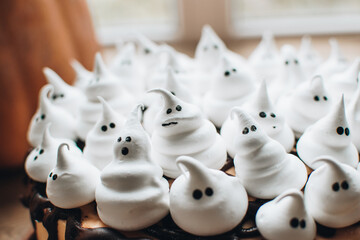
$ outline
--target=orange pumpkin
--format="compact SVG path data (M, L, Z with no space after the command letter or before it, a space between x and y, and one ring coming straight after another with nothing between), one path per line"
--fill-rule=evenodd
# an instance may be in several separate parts
M0 1L0 84L1 102L0 106L1 120L0 130L1 134L0 147L0 168L9 168L22 167L24 157L29 146L26 140L26 134L29 122L37 107L39 89L46 83L42 68L46 66L51 68L59 74L63 79L70 84L76 76L69 63L73 59L77 59L87 67L91 68L95 52L99 49L95 39L85 0L66 0L62 1L54 0L12 0L10 1ZM65 13L70 6L72 11ZM77 24L71 24L74 20Z

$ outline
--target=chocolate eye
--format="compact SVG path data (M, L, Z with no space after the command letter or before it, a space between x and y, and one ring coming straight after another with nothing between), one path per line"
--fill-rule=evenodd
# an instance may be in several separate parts
M338 182L337 182L333 184L332 187L333 191L337 192L338 191L340 190L340 186Z
M129 152L128 148L127 147L123 147L121 151L124 156L128 154Z
M122 138L120 136L117 140L117 142L121 142Z
M60 97L63 98L64 98L64 94L60 94Z
M325 96L323 96L323 99L326 101L329 99Z
M238 71L234 68L231 70L234 72Z
M54 174L52 177L53 180L56 180L57 178L57 174Z
M249 132L249 128L245 127L242 132L244 135L248 134Z
M173 111L172 110L170 107L169 110L168 108L166 113L169 114Z
M341 187L345 190L348 190L349 189L349 185L347 181L346 180L341 183Z
M348 136L350 135L350 131L349 128L345 128L345 135Z
M193 191L193 197L196 201L197 200L201 199L203 194L202 193L200 190L197 189Z
M295 64L298 64L299 62L296 58L294 61Z
M290 226L294 228L297 228L299 224L299 220L296 218L292 218L290 221Z
M261 118L266 118L266 113L264 112L260 112L259 115Z
M205 194L208 196L212 196L213 194L213 189L209 187L205 189Z
M272 113L269 115L273 118L277 117L276 116L274 113Z
M42 149L40 149L39 153L40 155L44 153L44 150Z
M320 99L319 96L315 95L317 96L314 96L314 100L317 101L321 100Z
M115 124L113 123L111 123L109 124L110 128L115 128Z
M47 117L45 116L47 115L43 114L39 117L43 120Z
M35 156L34 159L34 161L37 160L38 156Z
M57 95L54 94L52 97L53 100L56 100L57 99Z
M171 91L171 94L175 96L176 96L175 92Z
M289 61L285 61L285 65L289 65Z
M300 223L300 227L304 229L305 227L306 229L306 221L305 220L301 220Z
M102 131L105 132L107 131L107 126L103 125L101 128Z
M257 129L255 125L252 125L251 127L251 131L255 132Z
M125 141L127 142L131 142L131 137L129 136L127 137L126 137Z
M226 77L230 75L230 71L225 71L224 73L224 77L225 75Z
M337 130L336 130L339 135L342 135L344 132L344 128L342 127L338 127Z
M213 49L218 49L218 46L216 45L212 46L215 48Z
M147 48L145 48L144 51L145 54L149 54L151 51Z
M177 105L176 108L177 111L181 111L182 109L183 108L179 105Z
M50 172L49 177L52 177L52 174L54 173Z

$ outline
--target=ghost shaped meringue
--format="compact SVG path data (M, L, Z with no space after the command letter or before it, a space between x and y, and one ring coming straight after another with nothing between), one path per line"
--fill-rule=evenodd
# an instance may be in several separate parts
M347 117L350 128L353 132L358 133L360 132L360 85L358 85L357 89L350 102L347 109ZM352 135L352 141L356 147L359 153L360 151L360 134L356 134ZM359 75L360 77L360 72Z
M84 94L81 90L77 88L67 84L58 74L49 68L46 67L42 70L49 84L54 85L54 91L50 97L54 104L63 108L71 113L75 117L77 116L79 111L79 107L87 100Z
M345 164L329 156L322 156L315 159L314 163L321 162L320 167L312 172L305 187L304 195L305 203L308 213L319 223L325 226L335 228L341 228L351 225L360 221L360 173L356 169Z
M68 209L75 208L85 205L95 200L95 189L100 180L100 174L99 170L87 161L77 154L74 154L71 150L69 144L64 143L59 146L58 151L56 166L48 175L46 187L46 193L51 203L60 208Z
M285 116L276 109L269 97L267 89L266 83L267 82L263 81L257 91L241 108L251 115L259 124L269 137L277 141L283 145L286 151L289 152L291 151L295 143L295 139L294 134L289 126L285 120Z
M122 81L110 72L105 65L99 52L97 53L95 59L95 67L93 77L85 90L87 101L80 107L80 111L77 120L77 134L80 139L85 140L88 133L95 124L98 119L100 119L102 112L102 105L98 98L101 95L113 109L123 115L127 115L130 111L134 101L133 96L129 94L124 87Z
M305 129L323 117L328 113L332 106L332 98L326 88L325 89L323 78L318 75L312 78L312 79L305 82L295 89L293 93L284 97L280 98L277 105L279 110L285 117L286 121L290 126L294 132L296 137L299 138L304 133Z
M75 80L74 82L74 86L82 90L83 91L85 91L86 86L87 86L93 77L93 73L92 72L87 70L80 62L74 59L70 62L70 64L75 72L76 74Z
M195 96L190 93L185 86L174 72L173 67L167 67L167 75L165 81L162 86L165 89L171 92L175 96L186 102L193 104L200 105L200 100ZM162 101L161 96L153 93L148 93L141 101L147 109L144 112L142 124L145 130L151 135L154 129L155 119L157 113L161 111L161 105Z
M221 65L219 66L210 90L204 97L203 104L203 109L205 114L210 121L214 123L214 125L220 128L228 115L232 107L237 106L241 106L249 97L256 87L255 86L255 81L252 75L242 66L240 66L232 62L228 58L224 57L222 60Z
M46 183L49 174L51 170L55 167L57 159L57 154L59 145L63 143L67 143L71 147L71 151L79 154L80 157L82 153L79 148L77 148L74 142L68 139L60 139L52 137L50 133L50 127L51 123L48 123L43 133L41 144L32 150L27 157L25 163L25 170L28 176L34 180L40 182Z
M357 57L352 64L343 71L338 73L334 73L329 79L329 89L334 98L337 98L344 94L346 104L347 103L348 103L354 94L357 88L359 79L358 77L360 73L360 57Z
M270 240L286 240L290 239L297 240L311 240L315 239L316 233L316 227L314 219L309 214L306 210L302 192L297 189L289 189L284 192L273 200L261 206L257 212L256 217L256 225L258 228L261 235Z
M307 178L307 173L305 165L294 155L288 154L280 143L268 137L256 121L248 114L242 110L235 108L232 112L238 119L238 133L234 140L234 147L236 154L234 159L234 163L236 175L240 180L249 195L257 198L270 199L279 195L284 191L291 188L301 189L305 185Z
M282 66L282 62L281 57L276 45L273 33L269 31L265 31L262 36L261 41L249 57L249 63L254 69L257 75L257 79L265 79L270 82L274 81L278 77L280 70Z
M118 53L114 58L112 62L109 67L109 70L116 75L127 89L138 96L140 96L145 90L143 81L138 75L137 66L139 65L136 56L136 48L134 42L129 42L118 48L119 48Z
M175 161L182 173L173 183L170 192L170 211L172 218L177 225L185 231L195 235L204 236L208 236L220 234L229 231L238 225L244 217L248 206L248 198L244 188L236 177L226 175L224 172L208 168L198 160L187 156L181 156Z
M304 82L306 78L300 61L297 55L296 49L291 45L284 45L281 49L281 54L283 65L281 73L276 81L270 82L269 91L271 97L276 100L283 95L291 93L300 83Z
M329 113L309 127L305 131L298 141L296 147L298 155L303 162L313 169L319 167L320 162L314 163L315 158L324 155L328 155L334 158L338 161L349 165L356 169L359 158L357 150L352 141L350 133L350 130L345 111L345 107L344 98L342 97L339 103L337 103Z
M162 176L162 171L161 167L154 163L150 156L151 148L151 143L147 134L141 125L138 116L141 105L138 105L128 118L123 128L120 132L117 141L114 146L114 152L115 158L105 167L101 173L101 183L97 186L96 193L97 210L100 218L104 223L118 230L131 231L142 229L154 224L167 215L169 211L169 184Z
M302 65L306 78L308 78L312 77L314 73L317 68L322 62L322 58L318 52L313 48L312 43L311 37L308 35L302 36L300 48L298 52L298 58Z
M196 106L181 100L166 90L162 89L154 89L149 92L161 94L163 98L164 103L163 107L156 117L154 131L152 135L153 158L163 169L166 176L174 178L182 174L176 165L176 161L177 157L184 155L190 156L200 161L210 168L219 169L223 166L226 160L226 147L224 142L220 135L216 132L214 125L203 116L201 110Z
M30 144L35 147L40 145L42 140L43 133L48 123L51 123L50 132L53 137L74 140L76 139L75 129L76 125L76 121L74 117L67 111L60 107L55 105L48 97L53 95L54 89L52 85L46 85L41 88L39 96L39 106L30 123L27 135L27 138Z
M324 79L328 79L332 77L333 74L342 72L343 71L347 68L348 64L348 62L345 58L341 52L341 50L337 41L334 37L329 39L330 48L331 48L329 57L316 69L315 74L315 75L319 75L323 76Z
M101 103L103 108L101 117L87 135L86 140L86 144L83 151L84 153L84 158L90 162L96 167L101 170L109 163L114 159L113 150L113 146L115 143L121 129L125 122L125 118L121 115L113 110L109 104L101 97L98 97Z

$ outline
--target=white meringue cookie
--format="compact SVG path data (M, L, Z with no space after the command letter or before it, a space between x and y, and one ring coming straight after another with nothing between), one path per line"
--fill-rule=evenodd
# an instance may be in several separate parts
M79 116L77 120L77 132L79 139L85 140L87 135L90 130L95 124L97 120L101 117L102 109L102 105L97 97L100 96L104 98L113 109L123 115L127 115L130 111L131 107L134 102L133 96L128 93L125 89L120 79L113 75L107 68L101 57L100 53L97 53L95 59L95 68L93 78L90 82L90 84L86 87L85 92L87 100L80 108L80 112Z
M352 142L349 125L346 119L344 98L342 97L340 102L335 105L331 112L306 129L304 133L297 142L297 152L300 158L310 167L314 169L319 167L319 163L313 163L315 158L324 155L328 155L340 162L345 163L355 168L359 160L359 155L356 148Z
M50 97L54 104L63 108L71 113L75 117L77 116L79 111L79 107L87 100L83 92L79 89L75 87L69 85L55 72L49 68L46 67L42 70L49 84L54 85L54 91Z
M67 139L60 139L52 137L50 133L50 127L51 123L48 123L43 133L41 144L32 150L27 157L25 163L25 169L28 176L34 180L40 182L46 182L49 174L51 170L55 167L57 159L57 155L59 144L66 143L71 146L71 151L75 153L75 152L79 154L80 157L82 153L80 149L76 147L75 142L71 141Z
M308 78L312 77L314 73L317 68L322 62L323 60L319 53L312 47L312 41L310 35L306 35L302 37L301 42L300 48L298 52L299 61L301 62L306 78Z
M83 91L85 91L86 86L87 86L93 77L93 73L92 72L87 70L81 63L74 59L70 63L72 67L76 74L75 83L74 81L74 86L82 90Z
M289 189L271 201L261 206L256 215L256 224L262 236L270 240L286 240L290 239L295 240L311 240L315 239L316 233L316 227L314 219L307 213L305 206L302 192L296 189Z
M50 173L47 180L46 189L46 193L51 203L58 207L67 209L80 207L89 203L95 200L95 189L100 180L100 174L99 170L85 160L80 156L71 152L69 144L64 143L59 146L56 166Z
M347 117L350 128L355 133L359 133L360 131L360 85L358 85L357 89L350 102L347 109ZM360 134L353 134L352 137L352 141L356 147L359 153L360 151ZM360 72L359 75L360 77Z
M344 94L346 104L347 103L348 103L357 89L360 71L360 57L359 57L354 60L354 61L350 66L346 68L343 72L335 73L329 78L329 89L334 98L337 98Z
M64 138L74 140L76 139L75 128L76 124L75 119L70 113L62 108L57 106L50 101L49 96L53 95L54 88L50 85L46 85L41 88L39 96L39 106L30 123L27 135L28 140L31 145L35 147L40 145L42 140L43 133L48 123L51 123L50 131L51 135L57 138Z
M144 83L142 79L138 75L137 67L139 64L136 58L136 48L134 43L128 42L122 46L118 51L118 53L114 58L112 62L109 67L110 71L116 75L121 81L126 88L133 94L138 96L142 95L145 91Z
M337 41L335 38L331 38L330 37L329 42L331 49L329 57L316 69L315 74L315 75L319 75L323 76L324 79L329 79L333 74L338 73L343 71L347 68L348 64L348 62L343 55L342 56L341 50Z
M176 161L178 167L182 170L183 174L174 180L170 192L170 212L173 219L176 224L185 231L195 235L204 236L208 236L220 234L229 231L238 225L242 220L247 210L248 204L248 198L244 188L236 177L229 176L219 170L209 169L199 161L193 158L185 156L181 156Z
M254 197L265 199L270 199L276 197L284 191L291 188L301 189L305 185L307 178L307 173L305 165L294 155L287 153L280 143L268 137L255 120L250 115L243 111L235 108L232 114L238 118L239 122L239 127L238 134L234 140L234 146L236 153L234 163L236 175L246 189L248 194Z
M179 98L184 101L192 104L199 105L200 101L196 96L192 95L180 81L172 68L173 67L168 67L167 72L167 76L164 83L162 87L167 90L171 92L171 93ZM162 101L161 96L152 93L148 93L142 101L146 109L144 113L142 124L145 130L151 135L154 129L155 120L156 116L161 110L161 105Z
M228 58L224 57L220 66L219 66L210 90L204 97L203 108L205 114L211 122L213 122L215 126L220 127L226 119L232 107L243 105L255 88L255 81L253 75L249 73L246 69L230 61Z
M305 187L304 195L306 208L311 216L319 223L325 226L335 228L341 228L351 225L360 221L360 174L354 168L340 162L328 156L323 156L316 159L314 162L322 162L321 166L312 172Z
M299 138L304 133L305 129L323 117L328 113L332 106L332 98L326 88L325 89L323 78L318 75L313 77L310 81L305 82L295 89L293 93L289 95L283 97L279 99L278 104L278 108L280 112L284 114L286 121L290 126L294 132L296 137Z
M266 83L267 82L263 81L262 82L256 93L241 107L248 113L260 124L261 128L265 131L268 136L282 144L287 152L290 152L293 147L295 143L295 139L294 134L289 126L285 120L284 115L275 108L268 94Z
M226 148L225 144L212 123L205 119L200 110L197 106L185 102L173 95L169 91L162 89L156 89L149 91L161 94L164 100L164 104L162 109L158 114L155 121L155 127L152 135L153 153L153 158L163 169L166 176L175 178L181 174L180 170L177 168L175 160L180 156L185 155L190 156L197 159L203 163L208 167L216 169L220 169L224 164L226 160Z
M101 103L103 108L101 117L87 135L86 140L86 144L83 151L84 153L84 158L90 162L96 167L101 170L109 163L114 159L113 148L120 131L123 126L125 122L125 118L121 115L113 110L109 104L101 97L98 97Z
M142 127L138 118L139 106L137 106L128 119L120 133L117 142L114 146L114 150L115 158L103 170L101 174L101 183L97 186L96 193L96 198L98 214L101 220L109 226L119 230L130 231L142 229L156 223L168 214L169 210L169 184L162 176L162 169L150 159L151 145L149 138L147 134Z
M290 93L300 84L304 82L306 78L303 70L302 65L297 55L296 49L291 45L284 45L281 49L281 54L283 62L283 67L281 73L279 77L276 81L270 82L269 91L271 98L277 100L280 96L285 95Z
M257 78L262 80L265 79L270 83L271 82L278 78L278 76L280 73L283 62L281 58L280 54L277 48L274 37L272 32L268 31L264 31L261 41L249 57L249 62L256 72Z

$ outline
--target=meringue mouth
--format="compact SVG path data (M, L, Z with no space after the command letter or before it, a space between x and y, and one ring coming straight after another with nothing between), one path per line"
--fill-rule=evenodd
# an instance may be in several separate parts
M177 125L179 123L177 122L171 122L167 123L163 123L162 126L165 127L173 125Z

